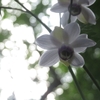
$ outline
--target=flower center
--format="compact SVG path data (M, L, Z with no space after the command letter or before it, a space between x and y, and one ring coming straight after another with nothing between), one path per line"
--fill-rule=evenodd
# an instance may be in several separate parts
M64 45L58 50L59 56L62 60L66 60L70 59L73 55L73 51L74 53L73 49L67 46Z
M71 9L71 15L76 16L80 14L81 12L81 6L77 4L72 4L72 7L70 4L68 8L69 12L70 12Z

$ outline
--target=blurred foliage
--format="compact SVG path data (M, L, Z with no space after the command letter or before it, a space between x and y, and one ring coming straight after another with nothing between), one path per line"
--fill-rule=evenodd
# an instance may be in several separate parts
M84 57L86 64L86 66L92 74L98 83L100 83L100 13L99 9L100 5L100 0L96 0L95 4L94 4L90 7L93 11L95 14L97 18L97 24L95 25L85 24L79 23L81 27L82 30L81 33L85 33L88 34L89 38L90 38L97 42L97 45L95 47L89 48L87 49L85 53L82 54L83 58ZM89 76L88 75L84 70L83 68L77 68L76 71L76 76L82 90L86 98L86 100L100 100L100 93L93 83ZM57 100L81 100L81 98L79 92L78 92L76 87L74 81L67 83L62 83L59 87L63 89L63 93L59 95L57 93L55 99ZM32 27L33 28L35 37L41 33L42 31L41 25L37 20L35 23L31 23L30 20L30 19L32 16L27 13L19 12L22 13L18 16L14 13L15 17L16 15L16 19L13 23L14 25L16 24L20 25L25 24ZM44 13L45 16L49 16L48 15L45 11L50 5L50 2L52 1L49 0L49 5L43 5L42 0L40 0L39 4L36 6L35 10L32 10L33 13L38 16L41 12ZM62 64L60 63L58 67L54 68L55 71L57 75L58 75L60 79L59 80L67 73L68 73L68 68ZM0 42L3 42L10 37L10 31L6 30L4 30L0 28ZM4 9L2 9L3 13L4 11L4 15L2 19L2 20L9 17L10 16L14 14L6 11L8 10ZM34 68L35 66L38 62L33 63L35 64L30 64L29 68ZM28 48L28 53L26 59L28 59L31 55L31 53ZM23 41L23 42L29 49L29 45L30 45L27 41ZM53 76L51 75L53 74L49 74L49 77L48 81L52 82L52 79L49 78ZM66 88L62 85L68 85L68 87ZM41 26L39 27L37 29L37 26ZM38 80L36 79L35 79L36 81ZM53 18L52 20L54 20ZM2 53L1 51L0 53ZM39 53L41 53L40 51ZM30 3L31 5L31 2Z

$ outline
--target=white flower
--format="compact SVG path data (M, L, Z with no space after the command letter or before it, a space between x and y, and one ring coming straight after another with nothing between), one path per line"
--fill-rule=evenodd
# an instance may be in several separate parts
M76 23L71 23L67 25L63 29L59 27L55 27L55 28L50 35L43 35L36 39L36 44L42 48L47 50L42 56L39 63L42 66L51 66L55 64L59 61L61 61L65 63L67 63L67 61L70 65L75 66L80 66L84 65L84 61L83 57L78 53L84 52L88 46L89 47L94 46L96 44L93 40L89 39L88 38L86 34L80 34L80 28L78 24Z
M70 9L70 4L70 0L58 0L58 4L57 2L51 9L51 11L58 13L64 13L62 17L62 18L61 22L64 27L68 22L69 17L69 13L71 8L71 22L75 22L77 19L81 22L83 23L87 23L96 24L96 18L94 14L88 7L89 6L93 4L96 0L73 0L72 6Z

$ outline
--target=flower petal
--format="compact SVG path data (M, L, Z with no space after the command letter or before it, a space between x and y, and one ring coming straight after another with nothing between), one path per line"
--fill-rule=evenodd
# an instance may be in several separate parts
M80 34L78 38L76 39L81 38L88 38L88 35L86 34Z
M86 24L88 23L86 19L85 18L82 13L80 13L77 18L78 18L79 21Z
M51 66L55 64L59 61L58 49L54 49L56 50L50 50L45 52L41 57L39 64L42 66Z
M68 11L64 13L61 19L61 23L63 26L64 27L67 23L68 25L69 13ZM71 22L75 22L77 20L77 16L71 16Z
M97 44L95 43L97 42L92 41L94 40L83 38L79 38L75 40L70 46L74 48L85 47L91 47Z
M71 43L79 36L80 32L80 28L78 24L76 23L71 23L67 25L64 27L64 29L68 35L69 37L69 43Z
M69 4L70 4L70 0L58 0L59 3L64 5ZM73 3L77 3L78 0L73 0Z
M72 66L74 66L79 67L84 65L84 61L83 57L79 54L78 53L74 53L73 57L68 61Z
M89 5L89 0L79 0L78 3L80 4Z
M85 50L88 48L86 47L77 47L75 48L74 46L74 51L78 53L82 53L86 51ZM78 38L77 39L89 38L88 37L88 35L86 34L80 34Z
M70 0L58 0L59 3L62 4L70 3Z
M96 24L96 18L93 12L88 8L84 6L80 6L82 7L82 11L81 14L78 15L78 20L82 22L83 23L87 23Z
M60 3L57 3L51 7L51 11L54 12L59 13L66 12L68 9L68 5L64 6L59 4Z
M68 34L64 31L65 30L59 27L55 27L54 31L51 33L51 37L52 35L55 39L56 40L60 42L58 43L64 43L65 39L67 42L69 37L68 38Z
M87 47L77 47L79 48L74 48L74 52L78 53L82 53L85 52L86 48Z
M89 2L89 6L93 4L93 2L94 4L96 0L88 0Z
M41 48L43 48L43 49L54 49L57 48L57 46L58 44L55 42L56 44L53 44L52 39L51 38L50 35L42 35L42 36L40 36L39 38L37 38L35 42L36 42L37 45L40 46ZM57 44L57 45L56 44Z

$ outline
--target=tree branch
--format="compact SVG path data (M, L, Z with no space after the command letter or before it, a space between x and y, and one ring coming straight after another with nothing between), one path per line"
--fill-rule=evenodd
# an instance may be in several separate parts
M95 79L90 72L86 67L85 64L83 67L84 69L90 77L100 92L100 87L96 81Z
M58 86L62 84L60 81L60 79L56 73L55 72L52 66L50 68L50 72L53 76L54 80L50 85L48 88L47 92L42 96L40 100L45 100L48 94L58 87Z
M47 30L51 33L52 30L44 23L34 14L30 11L22 4L17 0L15 0L18 4L24 8L27 12L38 20Z
M16 10L23 12L27 12L21 9L9 7L0 6L0 9L5 9Z

